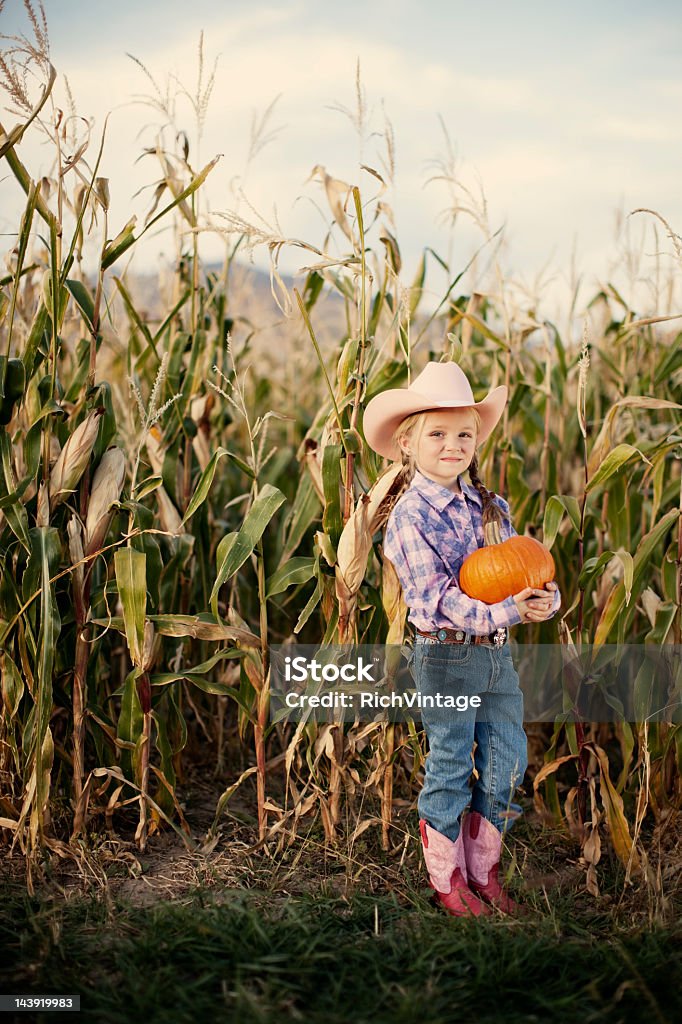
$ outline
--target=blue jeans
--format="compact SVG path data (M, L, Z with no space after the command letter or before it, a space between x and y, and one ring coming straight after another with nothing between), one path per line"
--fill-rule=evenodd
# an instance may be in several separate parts
M522 808L511 801L516 788L522 782L527 764L527 738L523 728L523 699L508 643L498 648L486 645L440 643L416 635L415 640L413 670L416 686L422 698L421 714L429 745L424 784L418 800L419 815L435 829L453 841L458 838L461 812L471 803L471 809L486 817L501 832L509 830ZM428 707L424 697L439 695L467 703L464 698L480 697L480 706L457 710L451 707ZM470 790L469 782L474 765L479 776Z

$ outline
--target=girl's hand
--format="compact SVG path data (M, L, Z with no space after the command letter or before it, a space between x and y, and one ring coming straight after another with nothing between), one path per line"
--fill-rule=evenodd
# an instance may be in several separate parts
M559 588L554 581L547 583L544 590L528 587L513 596L518 609L524 623L544 621L550 616L553 603L553 592Z

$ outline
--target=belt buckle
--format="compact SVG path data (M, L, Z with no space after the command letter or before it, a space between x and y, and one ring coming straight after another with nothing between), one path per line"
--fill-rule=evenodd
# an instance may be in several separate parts
M496 647L500 647L503 646L506 640L506 629L502 627L496 630L493 636L493 642Z

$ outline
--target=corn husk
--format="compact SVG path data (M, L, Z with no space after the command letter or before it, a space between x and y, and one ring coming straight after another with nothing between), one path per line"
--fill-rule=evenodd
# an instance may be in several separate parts
M166 532L172 535L179 535L184 532L184 528L182 524L182 518L165 489L161 484L156 490L156 494L158 505L159 516L162 528Z
M321 458L322 450L313 439L309 438L304 443L304 449L303 460L310 474L314 488L323 505L325 504L325 498L322 478L321 463Z
M144 636L142 660L143 672L149 672L153 665L160 645L156 641L155 629L153 623L147 618L144 627Z
M210 462L211 454L207 430L202 426L208 423L208 415L214 403L214 396L212 392L193 399L190 404L190 414L198 428L196 435L192 440L192 446L202 473Z
M369 553L372 547L372 534L369 529L368 512L369 501L367 495L362 495L342 531L337 550L337 563L336 567L337 591L351 596L357 593L364 578Z
M36 510L36 526L41 527L45 527L49 526L49 506L48 489L44 482L41 482L38 492L38 496Z
M642 606L652 627L655 625L657 611L664 602L651 587L646 587L642 593L640 598Z
M607 600L614 589L624 579L624 566L622 560L615 554L609 561L606 566L603 573L599 579L596 589L592 593L592 600L594 604L598 622L606 605Z
M337 550L336 573L336 593L339 604L339 617L340 633L343 637L352 624L356 605L356 596L364 578L374 534L384 526L391 509L395 492L401 485L401 465L397 463L379 478L367 494L361 495L341 534Z
M351 593L356 593L363 580L368 557L372 546L372 538L376 532L384 526L393 503L392 496L399 485L398 478L403 466L397 463L379 478L367 494L361 495L341 534L337 551L337 575L341 575L346 586Z
M368 493L368 522L370 531L373 535L383 528L394 503L393 499L395 494L402 485L402 472L403 468L400 463L394 463L377 480Z
M56 463L59 457L61 450L61 446L58 439L55 434L50 434L49 459L49 464L52 468Z
M72 515L67 524L68 542L69 551L72 563L75 567L72 571L72 590L77 622L81 623L85 620L83 590L84 592L84 571L85 567L83 562L84 556L82 527L76 515Z
M390 560L384 557L382 571L382 583L381 592L382 602L389 625L386 640L386 652L385 673L387 677L393 678L399 666L401 657L400 646L403 640L405 620L407 615L407 606L405 602L401 585L394 567Z
M384 557L382 571L382 588L381 592L382 602L389 624L389 628L386 641L387 645L400 644L403 638L404 624L407 612L407 608L404 598L400 582L394 567L388 559Z
M146 436L145 441L147 452L154 475L160 475L162 471L163 461L163 449L161 445L161 432L158 426L154 425L149 431Z
M73 493L88 465L97 436L100 417L103 413L104 409L95 409L76 428L66 441L50 474L49 487L49 498L53 507L64 501Z
M211 460L211 452L208 440L203 432L199 431L196 436L192 439L192 446L200 468L203 473Z
M113 446L105 452L94 474L87 514L85 530L85 548L88 554L98 549L102 544L113 515L110 507L119 499L125 478L126 459L123 450Z

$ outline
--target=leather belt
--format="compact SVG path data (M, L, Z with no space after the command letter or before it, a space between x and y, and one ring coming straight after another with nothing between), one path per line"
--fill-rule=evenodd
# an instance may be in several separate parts
M477 636L464 631L451 628L442 628L436 631L428 632L416 628L416 634L433 639L442 643L461 644L487 644L500 647L508 642L508 630L503 627L488 635Z

